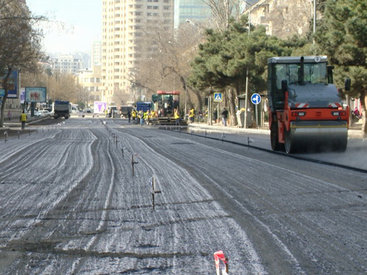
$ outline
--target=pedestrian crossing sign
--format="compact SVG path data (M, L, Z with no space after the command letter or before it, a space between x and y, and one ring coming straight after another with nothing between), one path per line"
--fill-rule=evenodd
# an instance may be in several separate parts
M214 102L222 102L222 93L214 93Z

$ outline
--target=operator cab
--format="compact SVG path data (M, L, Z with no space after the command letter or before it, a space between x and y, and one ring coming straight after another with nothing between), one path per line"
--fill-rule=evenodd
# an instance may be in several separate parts
M274 57L268 59L268 84L269 102L270 108L274 111L284 109L284 89L288 90L289 94L288 102L291 108L296 108L299 103L306 104L309 108L316 107L327 107L331 103L341 101L337 89L332 83L332 67L327 65L327 56L307 56L305 57Z

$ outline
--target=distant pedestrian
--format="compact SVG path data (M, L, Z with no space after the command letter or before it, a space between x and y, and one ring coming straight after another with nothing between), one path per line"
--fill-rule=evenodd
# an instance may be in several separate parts
M180 117L179 113L177 109L174 109L174 113L175 125L178 125L176 126L180 125Z
M137 118L137 113L135 109L133 109L132 112L131 116L132 116L133 123L138 123L134 121L136 120L135 119Z
M355 117L359 119L361 118L360 112L359 111L357 107L355 107L355 110L353 112Z
M213 118L215 123L217 123L218 115L218 113L216 109L213 113Z
M27 115L23 112L25 111L23 111L20 117L21 125L21 129L24 130L25 128L26 121L27 119Z
M143 123L148 124L149 120L149 110L147 110L147 111L143 113Z
M131 120L131 113L129 109L127 114L128 120L129 124Z
M195 110L193 107L189 112L189 117L190 123L193 123L194 122L195 114Z
M222 112L222 122L223 126L227 126L228 111L225 107Z
M144 122L144 114L142 110L141 109L138 113L138 115L139 121L141 126L143 126Z
M11 113L9 109L7 116L8 116L8 119L10 122L11 118Z

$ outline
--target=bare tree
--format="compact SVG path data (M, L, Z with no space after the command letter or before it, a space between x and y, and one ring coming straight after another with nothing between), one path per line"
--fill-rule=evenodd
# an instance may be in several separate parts
M4 111L9 89L9 80L11 73L15 70L31 70L35 68L37 61L41 59L42 54L40 48L41 34L31 26L33 23L41 18L34 17L30 14L29 10L24 1L6 0L0 0L0 71L1 75L5 75L2 80L2 86L5 92L1 106L0 123L0 127L3 127L4 119Z
M77 103L77 102L81 102L85 103L91 100L90 92L84 89L77 83L74 75L68 73L52 72L50 68L43 69L40 65L39 69L31 72L30 71L22 73L22 85L26 86L32 86L47 87L48 94L48 98L52 100L60 99L61 100L66 100Z
M209 6L212 12L212 16L214 21L217 28L221 30L224 30L228 28L229 21L232 16L236 19L240 18L241 12L241 7L244 1L246 4L246 1L240 0L201 0Z
M200 93L188 86L187 79L190 73L190 64L196 53L198 44L201 42L203 36L202 33L203 27L188 21L180 26L176 31L175 36L158 29L155 32L150 34L149 44L152 50L151 55L141 65L136 75L135 81L140 85L146 87L153 91L160 90L179 90L184 92L183 97L191 106L193 104L190 95L192 92L196 97L196 101L198 108L202 108L202 98Z

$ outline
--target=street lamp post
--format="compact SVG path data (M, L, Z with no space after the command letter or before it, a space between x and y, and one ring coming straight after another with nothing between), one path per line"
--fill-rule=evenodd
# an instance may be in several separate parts
M316 28L316 21L317 17L316 12L316 0L313 0L313 33L315 36ZM313 38L313 44L315 44L315 38Z
M184 115L186 119L187 111L187 101L188 93L186 83L183 85L185 85L184 90L185 90L185 94L184 109ZM189 24L194 27L199 31L200 34L201 30L200 26L199 26L195 23L191 21L191 20L187 18L185 21L188 25Z
M247 122L247 117L248 101L248 97L249 91L248 93L249 83L249 72L248 67L247 65L246 74L246 79L245 96L245 106L244 123L244 128L246 128L248 127ZM248 38L250 35L250 29L251 25L250 18L250 14L251 10L249 10L248 17ZM250 4L246 1L243 1L248 5ZM250 7L251 9L251 4Z
M316 27L317 13L317 8L316 4L317 4L316 0L313 0L313 14L314 18L313 23L313 33L317 32L316 31Z
M185 87L185 94L184 109L184 116L186 119L187 109L187 90Z

